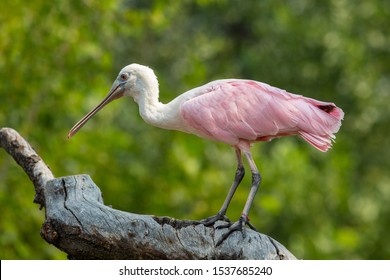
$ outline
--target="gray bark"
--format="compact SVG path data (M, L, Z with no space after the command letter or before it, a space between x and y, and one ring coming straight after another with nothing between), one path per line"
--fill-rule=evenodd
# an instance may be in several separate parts
M104 205L100 190L93 182L88 175L79 175L55 178L48 167L25 140L14 130L4 127L0 132L0 146L6 150L24 170L29 176L35 187L36 193L35 202L45 208L46 218L41 230L42 237L49 243L66 252L71 259L279 259L296 259L283 245L268 236L249 229L245 230L245 238L240 231L232 234L219 246L214 246L226 229L217 229L215 227L225 222L219 221L212 227L206 227L196 221L178 220L168 217L158 217L151 215L141 215L120 211Z

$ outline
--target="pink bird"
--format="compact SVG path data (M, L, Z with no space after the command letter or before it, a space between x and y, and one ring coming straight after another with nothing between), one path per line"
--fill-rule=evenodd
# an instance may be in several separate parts
M237 168L234 181L220 210L215 216L199 221L206 226L210 226L220 219L229 222L216 228L228 228L216 245L220 244L232 233L240 230L245 238L244 230L246 224L253 229L255 228L249 223L248 215L253 201L260 184L261 176L250 152L250 148L253 143L261 141L268 141L283 136L298 135L320 151L325 152L330 148L335 138L335 134L339 129L345 113L333 103L324 102L289 93L283 90L257 81L234 79L217 80L183 93L167 104L159 102L159 93L158 80L151 68L137 64L131 64L122 69L104 100L93 109L74 126L68 134L68 138L72 137L86 122L108 103L123 96L131 96L139 106L139 112L144 121L150 124L161 128L180 131L212 140L223 142L234 147L237 159ZM225 215L232 198L245 173L242 158L242 152L247 159L252 175L252 186L239 220L232 224Z

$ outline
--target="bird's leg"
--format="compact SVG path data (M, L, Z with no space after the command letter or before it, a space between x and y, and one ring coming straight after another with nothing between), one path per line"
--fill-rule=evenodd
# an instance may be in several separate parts
M248 214L261 181L261 176L253 159L251 155L250 151L243 151L249 163L252 174L252 184L251 189L246 202L244 208L238 221L233 224L229 226L223 225L216 227L219 229L228 227L228 231L222 235L221 239L217 242L216 246L218 246L231 234L236 231L241 231L245 239L245 225L248 225L251 229L256 230L249 222Z
M229 226L230 225L230 221L225 214L235 192L243 178L245 174L245 171L242 160L241 151L239 148L236 148L236 152L237 162L238 163L237 168L235 175L234 181L224 202L221 208L216 215L210 217L200 221L203 225L208 226L209 226L213 225L216 221L221 220L229 222Z

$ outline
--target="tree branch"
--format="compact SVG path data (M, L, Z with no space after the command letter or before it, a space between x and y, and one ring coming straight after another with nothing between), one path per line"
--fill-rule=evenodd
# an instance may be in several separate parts
M45 207L45 198L43 194L43 189L47 182L48 181L54 179L54 177L50 169L44 162L27 141L22 137L14 130L10 128L0 128L0 147L4 148L14 159L23 169L29 177L33 184L35 188L36 196L35 194L34 202L41 205L41 207Z
M123 212L104 205L100 190L93 182L88 175L80 175L55 178L48 167L25 140L14 130L4 127L0 132L0 144L22 167L34 184L37 195L35 201L45 207L46 219L41 230L41 235L47 242L68 253L69 258L78 259L296 259L283 245L265 235L246 228L246 238L239 232L234 233L218 247L214 246L226 229L216 229L215 227L225 222L218 222L212 227L207 227L195 221L179 220L168 217L159 217L147 215L141 215Z

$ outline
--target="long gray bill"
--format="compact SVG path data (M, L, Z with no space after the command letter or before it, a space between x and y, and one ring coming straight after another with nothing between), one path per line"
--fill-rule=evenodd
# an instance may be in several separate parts
M106 105L112 101L124 95L122 93L122 90L120 90L120 84L116 85L118 86L113 87L104 99L94 108L72 127L67 136L69 140L72 136L73 136L84 126L87 121L91 118L98 112Z

